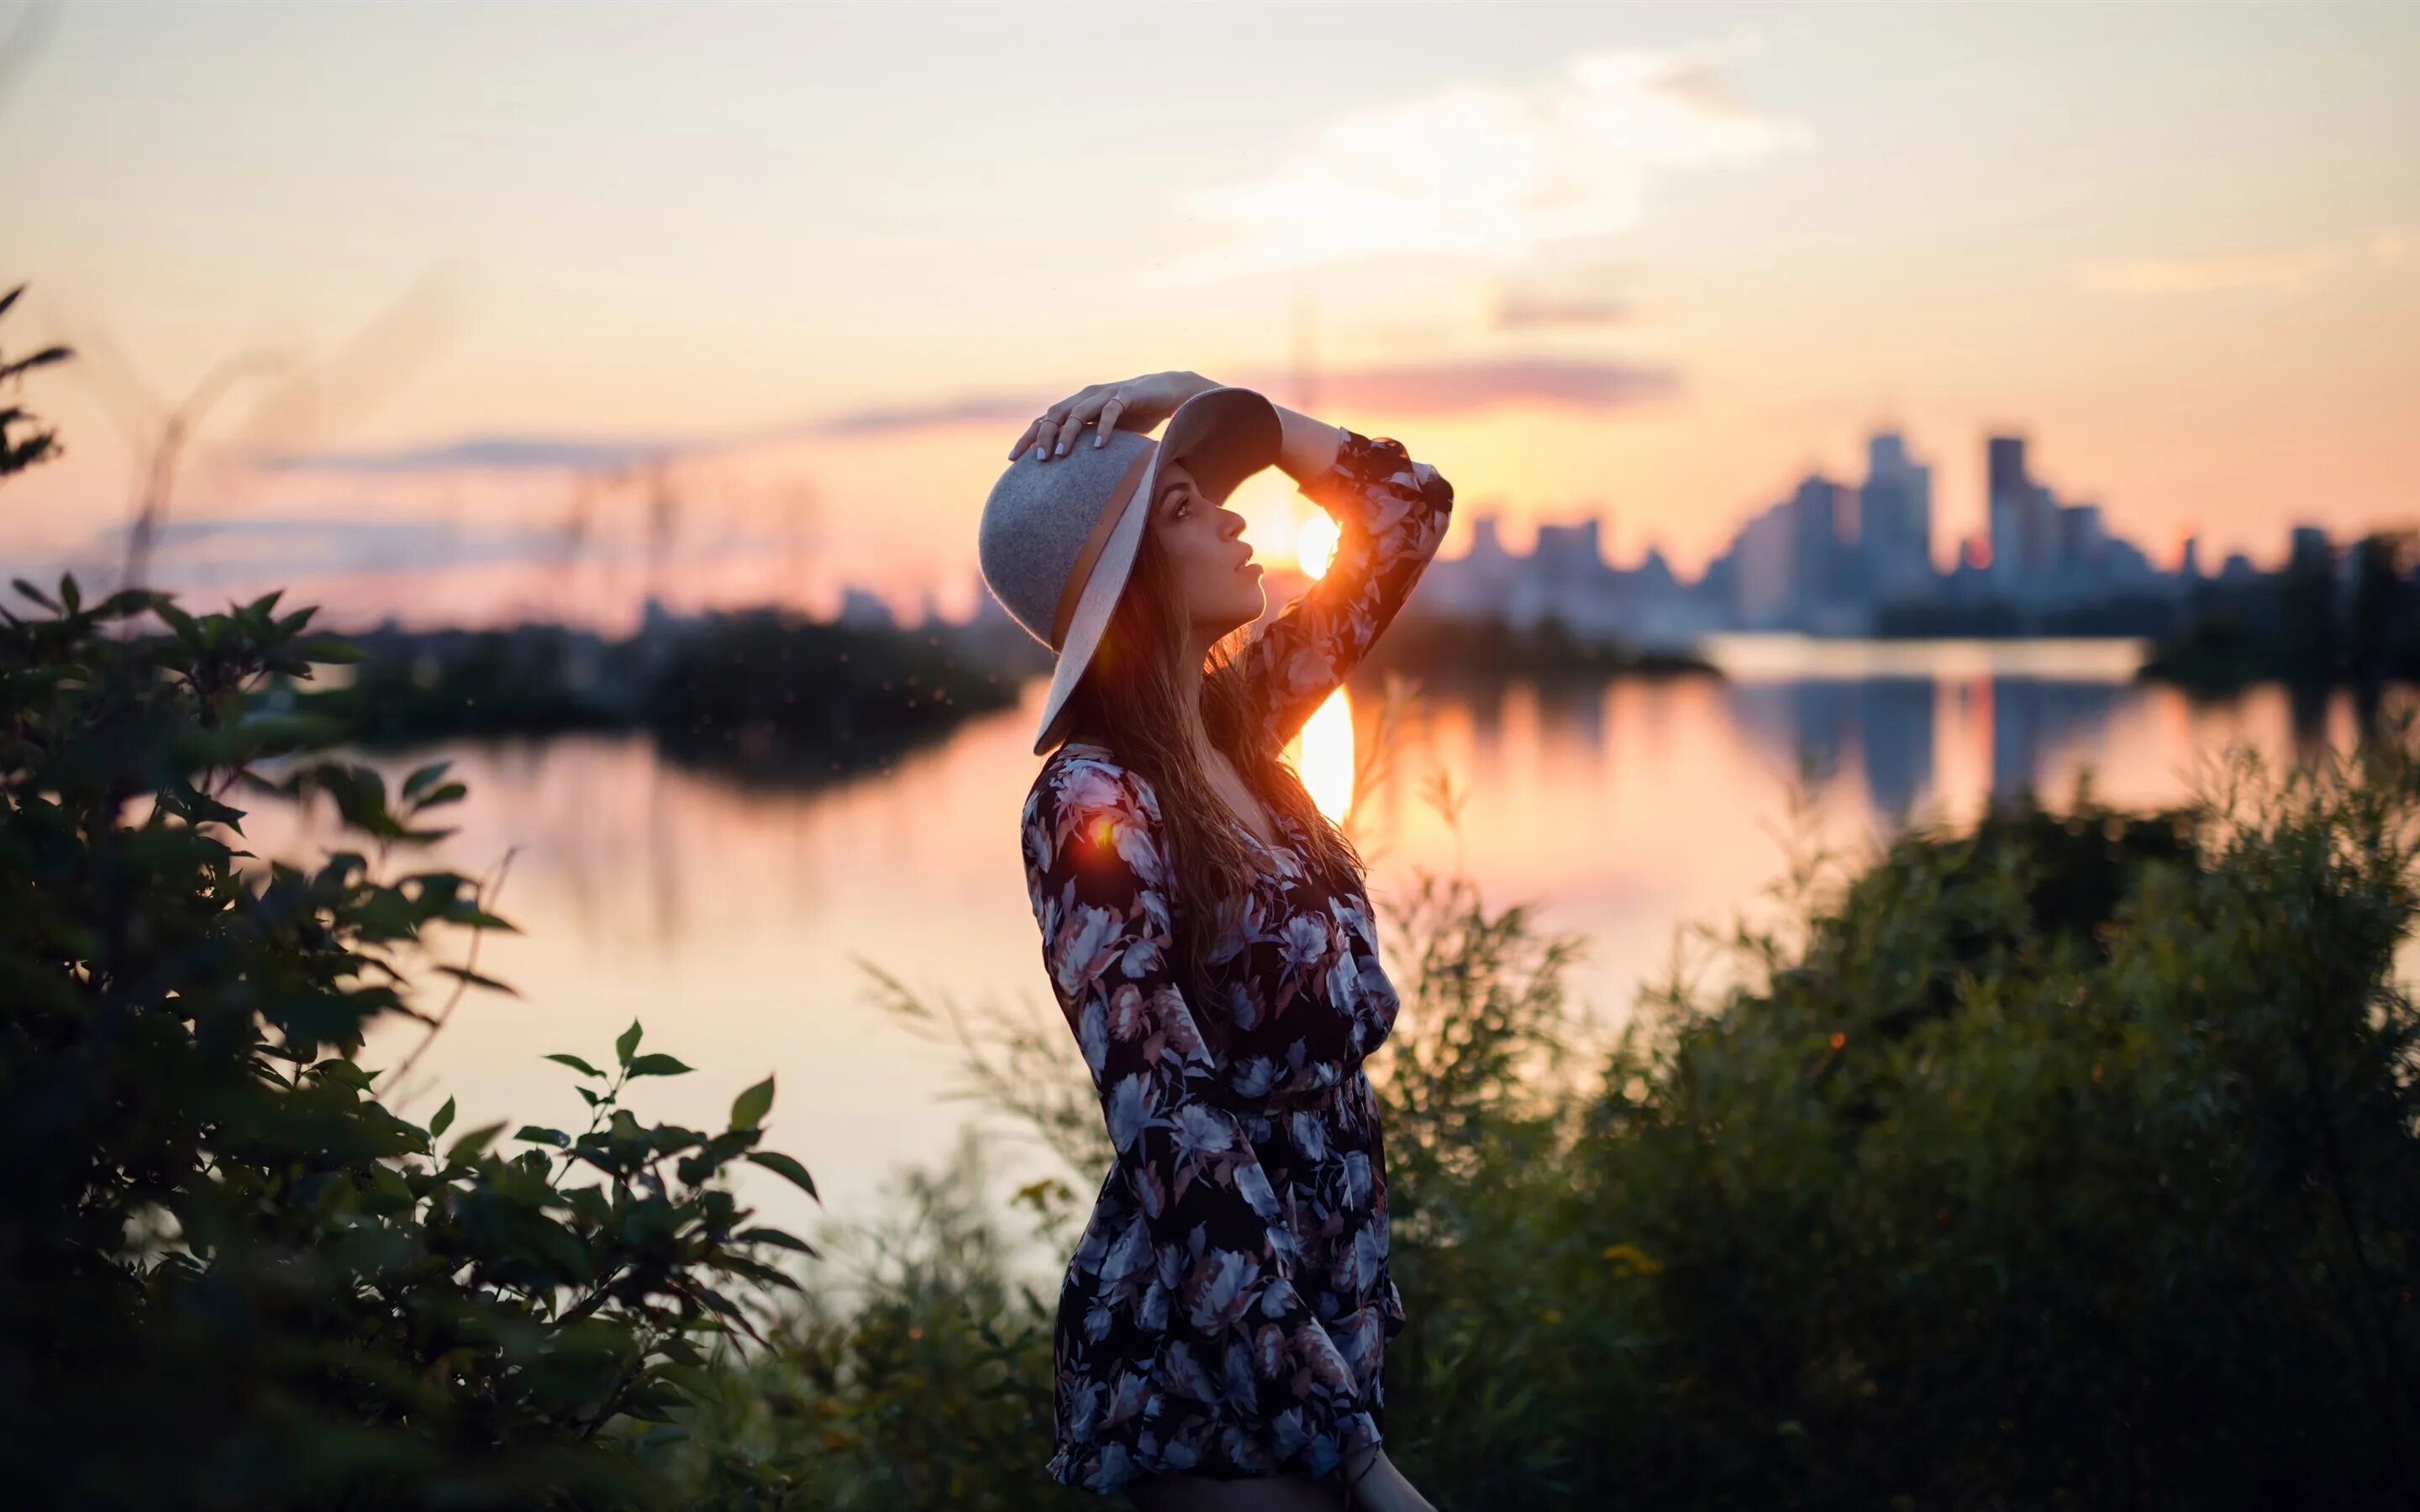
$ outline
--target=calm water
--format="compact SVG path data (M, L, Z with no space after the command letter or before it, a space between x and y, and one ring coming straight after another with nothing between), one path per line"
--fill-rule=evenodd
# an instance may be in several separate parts
M379 760L394 778L437 754L453 758L472 793L438 858L473 875L513 855L496 908L527 933L487 940L479 966L523 995L472 995L400 1090L404 1111L424 1118L451 1093L465 1129L497 1118L585 1126L569 1072L539 1058L557 1050L600 1058L634 1016L646 1022L645 1047L678 1055L696 1073L642 1085L641 1115L719 1128L733 1095L770 1070L780 1078L770 1143L806 1161L834 1214L864 1215L899 1165L944 1157L970 1110L946 1100L953 1061L875 1005L862 960L932 995L1051 1005L1019 865L1016 814L1037 764L1028 747L1041 687L1016 712L980 719L886 773L809 792L745 786L660 761L644 736L453 746ZM1572 983L1594 1013L1616 1017L1670 958L1680 925L1725 920L1781 872L1788 790L1804 756L1812 774L1812 815L1828 840L1852 845L1889 831L1898 813L1959 820L2028 781L2062 800L2082 770L2115 802L2160 802L2185 793L2197 764L2232 742L2274 753L2352 743L2354 714L2346 698L2298 706L2274 687L2208 705L2133 683L2133 643L1823 644L1742 637L1714 648L1730 680L1621 681L1580 694L1511 686L1488 697L1435 697L1405 718L1389 779L1349 795L1356 735L1368 754L1373 709L1333 702L1307 730L1299 759L1313 793L1331 810L1347 802L1381 903L1420 870L1466 869L1493 903L1536 902L1548 926L1585 933L1590 949ZM246 828L263 854L311 855L333 832L293 813L260 813ZM812 1205L752 1166L744 1189L771 1220L813 1227ZM373 1036L369 1064L393 1065L422 1032L399 1024ZM1455 826L1421 795L1439 773L1466 797Z

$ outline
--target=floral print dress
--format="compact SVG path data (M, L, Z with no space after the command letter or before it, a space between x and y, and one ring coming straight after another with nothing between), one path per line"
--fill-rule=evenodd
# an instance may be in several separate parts
M1332 890L1305 866L1307 837L1280 817L1274 847L1233 820L1268 864L1247 895L1225 905L1208 971L1223 1001L1189 1002L1175 961L1178 896L1155 790L1101 745L1071 740L1049 754L1022 808L1022 854L1050 981L1100 1096L1115 1158L1064 1277L1056 1324L1055 1479L1106 1494L1150 1475L1327 1475L1345 1454L1381 1440L1381 1354L1404 1319L1389 1270L1386 1173L1376 1104L1361 1062L1389 1033L1399 999L1379 962L1373 908L1358 884ZM1389 624L1438 546L1451 511L1452 486L1393 440L1343 430L1334 469L1300 489L1338 519L1342 536L1326 574L1260 633L1243 655L1267 743L1287 743Z

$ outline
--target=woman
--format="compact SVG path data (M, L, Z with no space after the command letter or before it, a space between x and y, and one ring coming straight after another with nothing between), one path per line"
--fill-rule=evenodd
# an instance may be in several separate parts
M1369 439L1186 372L1087 387L1029 424L984 512L982 564L995 595L1060 657L1034 749L1049 753L1022 808L1023 861L1051 981L1095 1084L1116 1157L1064 1278L1057 1317L1054 1477L1158 1512L1181 1509L1430 1508L1382 1451L1381 1355L1404 1319L1388 1266L1388 1198L1377 1108L1361 1063L1386 1038L1397 1011L1355 847L1319 811L1280 752L1389 623L1437 548L1451 511L1451 486L1389 439ZM1339 522L1342 538L1323 579L1246 644L1265 603L1240 517L1221 505L1237 481L1273 462ZM1167 418L1158 445L1142 435Z

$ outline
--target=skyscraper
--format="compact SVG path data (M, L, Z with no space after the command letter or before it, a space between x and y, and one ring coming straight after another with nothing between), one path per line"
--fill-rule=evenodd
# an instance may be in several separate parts
M2059 528L2057 556L2061 568L2070 575L2099 575L2109 542L2102 512L2099 504L2084 502L2059 509L2056 517Z
M2015 493L2029 485L2026 463L2026 440L2020 436L1995 436L1987 439L1988 488L1992 496Z
M1987 507L1991 559L1988 571L1994 585L2004 592L2037 569L2033 551L2038 531L2033 523L2037 501L2034 486L2027 473L2024 438L2013 436L1993 436L1987 439Z
M1735 609L1740 623L1753 628L1766 628L1784 620L1797 593L1794 561L1793 516L1790 501L1772 505L1750 519L1738 533L1731 553L1733 562L1732 583Z
M1846 491L1842 486L1819 474L1810 474L1801 481L1789 503L1795 608L1806 609L1836 598L1849 575L1843 569L1847 553L1841 517Z
M1868 475L1858 494L1857 552L1862 557L1868 587L1884 598L1894 596L1932 579L1931 468L1913 462L1899 433L1883 431L1869 438Z

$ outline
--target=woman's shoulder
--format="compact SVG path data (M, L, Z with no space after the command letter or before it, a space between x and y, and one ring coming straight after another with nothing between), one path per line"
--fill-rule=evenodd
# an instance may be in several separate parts
M1048 810L1055 814L1063 829L1086 817L1108 814L1125 824L1159 825L1161 812L1153 784L1141 773L1124 764L1110 748L1093 741L1068 739L1051 751L1032 782L1024 807L1029 823Z
M1155 910L1172 903L1173 879L1168 867L1159 803L1150 782L1101 747L1073 741L1051 753L1031 787L1022 814L1022 848L1030 878L1048 878L1078 871L1093 877L1094 886L1109 886L1113 875L1128 874L1132 885L1145 890ZM1114 856L1121 870L1087 861Z

